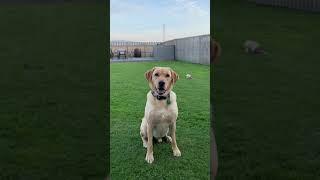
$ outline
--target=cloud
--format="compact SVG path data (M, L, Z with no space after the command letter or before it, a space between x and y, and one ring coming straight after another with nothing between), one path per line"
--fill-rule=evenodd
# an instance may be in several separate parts
M209 12L201 7L199 4L199 2L195 0L173 0L175 4L168 10L170 14L174 15L185 14L185 11L188 15L193 16L200 17L209 15Z
M135 12L139 12L144 10L143 6L138 4L139 3L132 3L132 1L122 0L111 0L110 3L110 12L111 16L114 15L120 15L129 14Z

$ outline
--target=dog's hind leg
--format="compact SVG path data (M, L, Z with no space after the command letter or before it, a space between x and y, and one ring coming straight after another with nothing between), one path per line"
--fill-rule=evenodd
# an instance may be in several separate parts
M172 140L169 129L168 129L166 134L164 138L165 138L165 142L170 143L172 142Z
M172 138L170 136L166 135L165 138L166 138L166 142L171 143L172 142Z
M146 148L147 148L147 139L148 141L147 135L147 131L145 121L146 123L145 118L143 118L142 121L140 128L140 135L143 143L143 147Z
M140 133L143 144L143 147L146 148L147 148L147 137L144 137L143 133L141 131Z

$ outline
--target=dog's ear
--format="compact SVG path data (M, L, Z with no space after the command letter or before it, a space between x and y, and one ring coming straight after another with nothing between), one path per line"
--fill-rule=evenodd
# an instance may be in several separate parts
M177 82L176 81L179 79L179 76L176 72L171 69L172 80L173 84Z
M155 67L151 69L146 72L145 73L145 78L149 81L153 80L152 79L152 76L153 72L155 69Z

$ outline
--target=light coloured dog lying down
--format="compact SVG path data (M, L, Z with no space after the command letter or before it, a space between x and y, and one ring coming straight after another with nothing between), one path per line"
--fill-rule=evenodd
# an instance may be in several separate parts
M148 163L152 163L154 161L153 152L153 136L160 142L162 141L162 138L166 138L167 141L171 142L174 157L175 156L181 156L181 152L177 146L176 139L176 122L178 115L178 109L176 99L176 94L172 90L173 86L179 78L178 74L168 67L154 67L154 68L146 72L145 76L149 83L150 90L147 95L147 100L145 108L145 114L141 124L140 130L140 134L143 142L143 146L148 149L147 151L145 159Z

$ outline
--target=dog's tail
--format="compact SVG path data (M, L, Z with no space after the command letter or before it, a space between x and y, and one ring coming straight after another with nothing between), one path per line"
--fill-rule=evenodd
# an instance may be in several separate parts
M210 63L211 62L214 64L216 64L221 54L221 48L220 43L216 41L213 39L212 38L211 43L210 59Z

